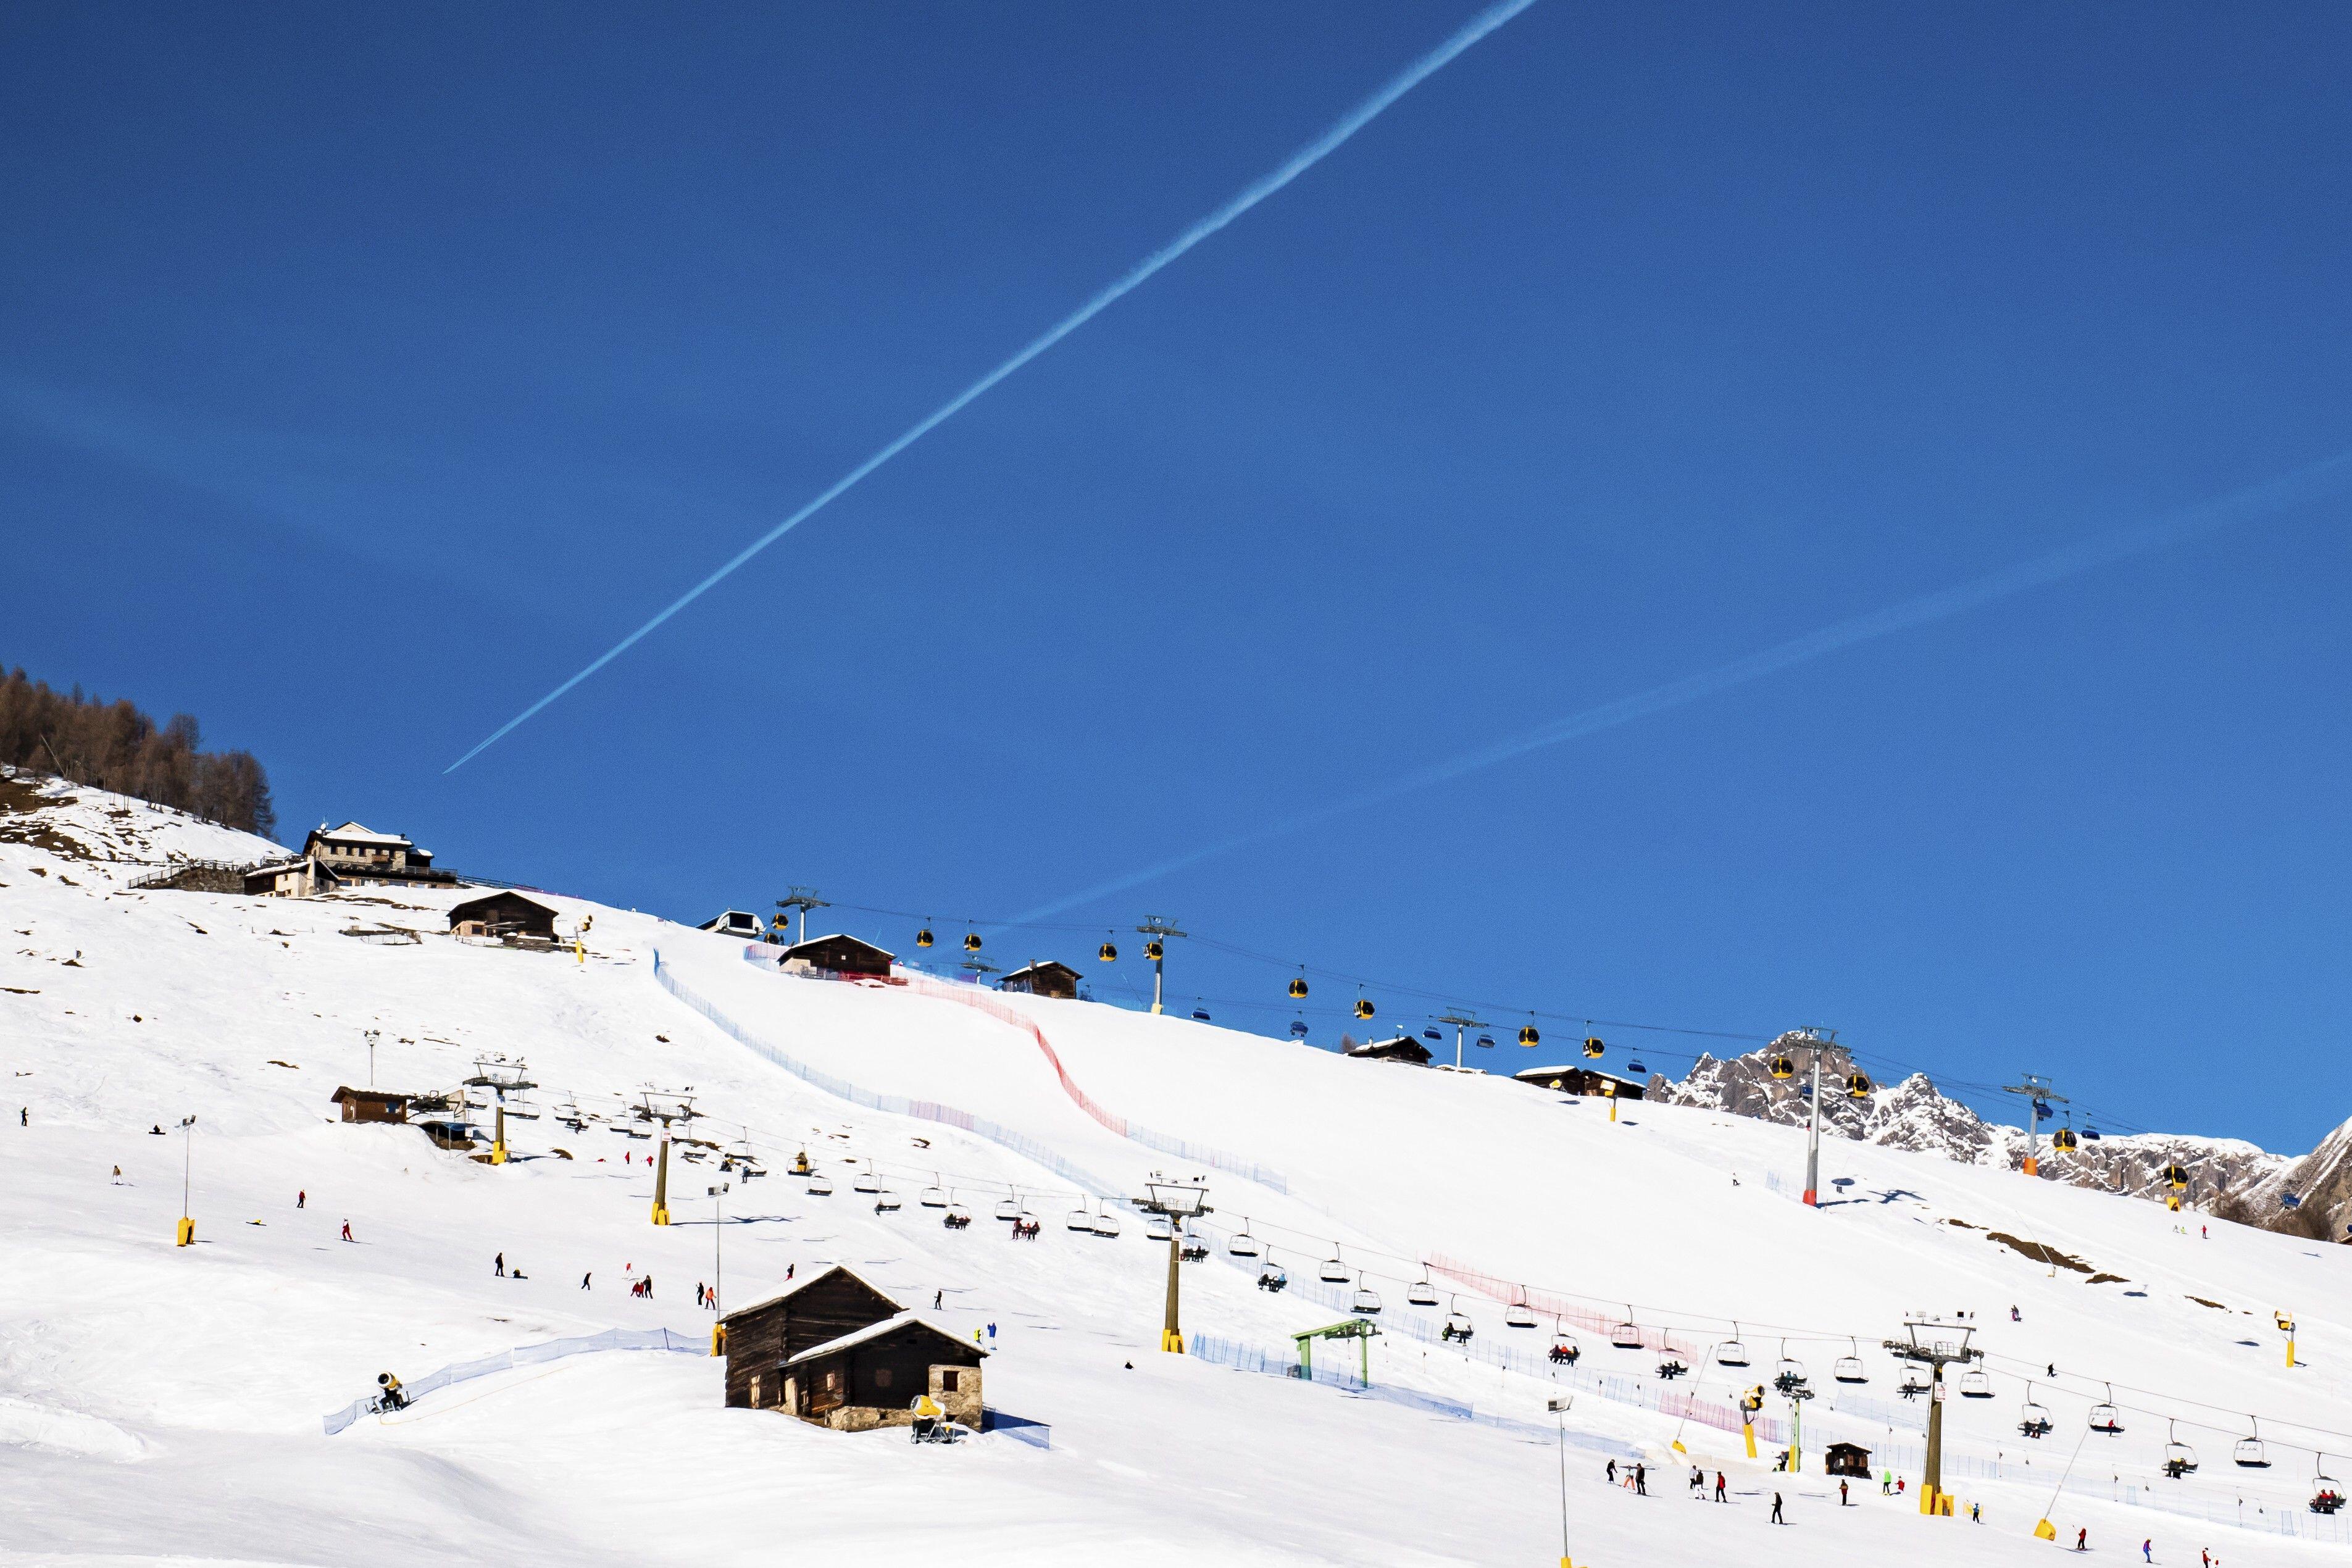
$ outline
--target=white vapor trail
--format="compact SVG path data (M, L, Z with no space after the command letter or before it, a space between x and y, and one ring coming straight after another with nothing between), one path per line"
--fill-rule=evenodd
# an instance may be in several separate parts
M887 445L792 514L757 538L616 644L499 728L444 770L454 772L570 691L799 525L949 418L1192 249L1297 179L1333 152L1428 77L1534 4L1536 0L1498 0L1361 103L1296 154L1140 262L1017 353Z
M2155 523L2107 533L2036 559L1826 626L1709 669L1569 715L1528 731L1406 773L1357 794L1288 816L1040 906L1008 923L1015 926L1043 920L1149 883L1220 856L1550 747L1663 712L1864 642L1953 616L2011 595L2275 511L2336 489L2352 472L2351 450L2218 500L2191 507Z

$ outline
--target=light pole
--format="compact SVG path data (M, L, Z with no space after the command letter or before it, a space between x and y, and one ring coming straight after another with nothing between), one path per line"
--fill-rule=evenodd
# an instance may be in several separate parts
M1565 1434L1565 1414L1572 1403L1572 1395L1554 1395L1549 1399L1547 1407L1559 1417L1559 1489L1562 1529L1560 1568L1571 1568L1569 1542L1569 1518Z
M1149 939L1145 946L1145 956L1152 962L1154 968L1154 992L1151 1011L1155 1016L1162 1013L1162 988L1165 938L1189 936L1169 919L1156 915L1147 915L1145 921L1135 929Z
M719 1313L719 1287L723 1279L721 1258L721 1236L723 1232L723 1197L732 1184L721 1183L706 1189L714 1203L714 1276L709 1299L714 1314ZM715 1357L725 1353L725 1329L722 1314L719 1321L714 1323L711 1355Z
M369 1088L373 1089L373 1063L376 1047L379 1041L380 1031L374 1028L368 1028L363 1032L369 1056Z
M175 1247L192 1246L194 1236L193 1221L189 1215L192 1177L192 1155L193 1130L196 1118L192 1114L182 1119L179 1125L184 1136L184 1189L183 1214L177 1224Z
M1170 1246L1161 1349L1166 1352L1184 1353L1185 1347L1180 1326L1180 1296L1179 1275L1181 1245L1188 1219L1213 1211L1205 1204L1205 1184L1197 1178L1189 1182L1171 1180L1155 1172L1146 1184L1147 1196L1138 1204L1145 1212L1164 1216L1170 1220Z

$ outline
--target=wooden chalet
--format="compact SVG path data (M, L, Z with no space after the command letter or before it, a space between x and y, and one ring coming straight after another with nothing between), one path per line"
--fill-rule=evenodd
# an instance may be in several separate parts
M1076 970L1056 960L1034 961L1023 968L1005 974L999 983L1001 991L1076 1000L1080 975Z
M418 1097L406 1094L339 1086L330 1101L340 1106L341 1121L407 1123L411 1103Z
M1343 1053L1351 1058L1398 1062L1409 1065L1426 1066L1432 1059L1432 1054L1421 1041L1408 1034L1387 1039L1347 1046Z
M778 968L789 973L817 973L866 977L888 978L896 956L876 945L843 933L806 940L784 948L778 955Z
M1866 1479L1871 1477L1871 1450L1849 1442L1832 1443L1825 1451L1824 1468L1826 1475L1855 1477Z
M840 1431L908 1424L911 1401L926 1393L954 1420L977 1430L982 1422L982 1349L906 1310L848 1268L835 1265L813 1275L769 1300L724 1318L725 1397L728 1406L775 1410Z
M462 902L448 910L449 930L456 935L473 937L534 938L551 942L555 937L556 910L508 889Z
M1512 1075L1517 1081L1569 1094L1639 1100L1645 1097L1646 1086L1643 1083L1595 1071L1587 1068L1570 1066L1531 1068Z

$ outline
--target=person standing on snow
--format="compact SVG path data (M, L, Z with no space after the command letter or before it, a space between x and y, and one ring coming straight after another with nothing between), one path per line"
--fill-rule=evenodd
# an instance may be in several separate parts
M345 1242L354 1241L350 1222L346 1218L341 1224L341 1239Z
M1842 1507L1851 1506L1848 1495L1848 1484L1843 1478L1839 1483L1839 1492Z
M2078 1541L2074 1551L2078 1552L2084 1552L2087 1551L2087 1527L2078 1528Z
M495 1277L504 1278L506 1274L506 1268L502 1251L499 1251L494 1258L494 1273Z
M1893 1474L1890 1468L1882 1471L1882 1495L1893 1495Z
M2145 1563L2152 1563L2152 1538L2146 1538L2143 1542L2143 1556Z
M307 1199L307 1191L298 1190L298 1200L297 1205L298 1210L305 1209Z
M1715 1476L1714 1500L1719 1503L1727 1501L1726 1491L1726 1477L1719 1469Z
M1637 1495L1646 1496L1646 1468L1644 1464L1637 1463L1634 1468L1634 1489Z
M1612 1457L1608 1461L1605 1468L1605 1472L1609 1484L1613 1485L1617 1483L1617 1468L1616 1462Z
M583 1291L591 1289L592 1272L583 1272L583 1274L580 1288Z
M1769 1522L1776 1524L1786 1524L1782 1513L1782 1500L1781 1494L1776 1491L1773 1500Z

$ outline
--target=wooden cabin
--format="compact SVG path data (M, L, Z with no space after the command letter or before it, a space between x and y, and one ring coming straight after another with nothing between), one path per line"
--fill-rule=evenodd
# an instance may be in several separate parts
M1871 1451L1853 1443L1840 1442L1830 1445L1825 1451L1824 1469L1827 1475L1871 1479Z
M843 933L806 940L784 948L778 956L779 968L788 973L815 973L887 979L896 958L893 954L873 944Z
M1550 1067L1528 1069L1512 1075L1517 1081L1572 1095L1601 1097L1612 1096L1619 1100L1639 1100L1644 1098L1647 1087L1643 1083L1609 1075L1580 1067Z
M778 1296L725 1318L725 1401L731 1407L774 1409L842 1431L908 1423L909 1402L928 1393L953 1419L976 1429L981 1425L982 1350L908 1311L852 1270L837 1264L798 1282Z
M454 905L448 913L449 928L454 934L471 937L532 938L551 942L555 939L555 910L511 890L504 890Z
M347 1122L406 1123L409 1119L409 1107L415 1097L407 1094L339 1087L331 1098L331 1102L341 1106L341 1121Z
M1037 961L1004 975L999 984L1001 990L1065 999L1076 999L1079 976L1077 970L1057 961Z
M1433 1058L1431 1051L1418 1039L1408 1034L1387 1039L1346 1046L1343 1054L1353 1058L1401 1062L1408 1065L1427 1066Z

